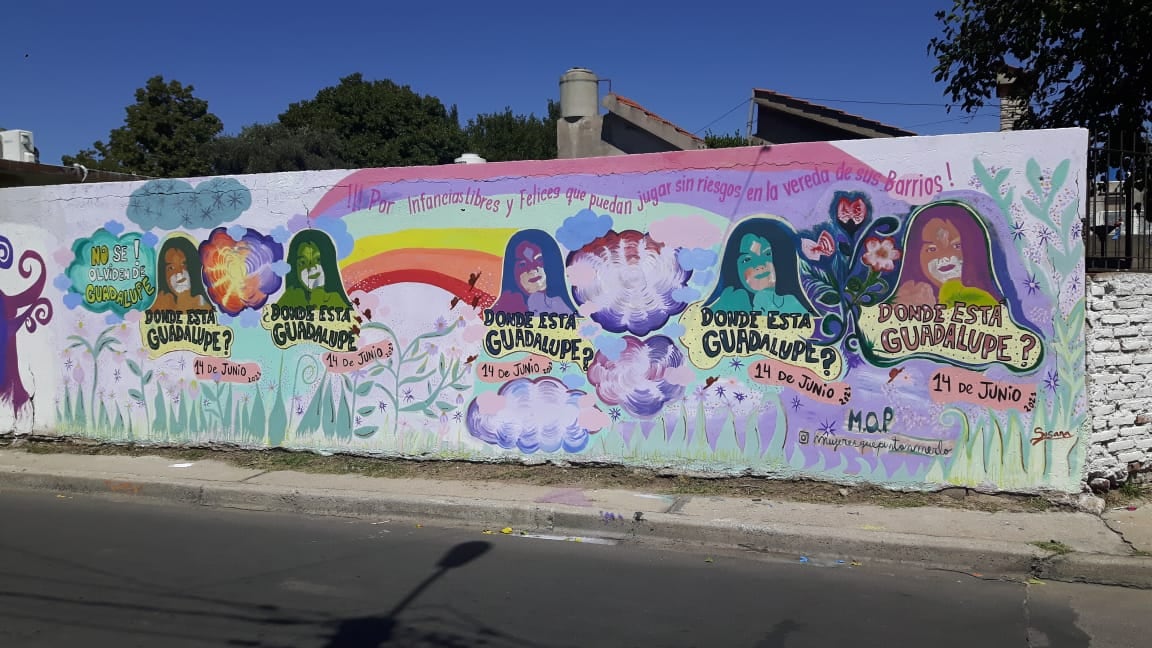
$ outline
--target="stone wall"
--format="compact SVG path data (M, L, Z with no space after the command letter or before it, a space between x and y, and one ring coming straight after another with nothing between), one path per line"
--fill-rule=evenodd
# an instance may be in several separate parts
M1112 486L1124 481L1130 473L1145 474L1152 466L1152 274L1118 272L1088 275L1087 352L1088 386L1092 431L1087 470L1088 480L1108 480ZM1104 489L1104 482L1096 481L1094 487Z

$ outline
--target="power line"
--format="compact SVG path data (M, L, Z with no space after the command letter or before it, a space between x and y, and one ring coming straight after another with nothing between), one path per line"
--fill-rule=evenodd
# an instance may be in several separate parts
M726 117L738 109L747 105L750 99L742 99L741 101L719 117L713 120L704 126L692 132L694 134L698 134Z
M840 99L830 98L792 97L799 100L818 102L850 103L880 105L909 106L936 107L949 107L953 104L941 103L907 102L868 100ZM999 108L1001 104L987 104L981 107L995 108Z
M998 115L993 113L980 113L959 117L911 125L908 128L912 128L961 121L971 122L978 117L998 117Z

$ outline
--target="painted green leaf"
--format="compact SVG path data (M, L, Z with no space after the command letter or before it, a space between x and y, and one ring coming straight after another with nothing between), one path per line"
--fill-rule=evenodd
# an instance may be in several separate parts
M373 388L375 383L369 381L359 384L355 389L355 393L357 397L363 397L367 395L371 392Z
M436 406L442 410L447 411L451 411L457 407L453 404L449 403L445 401L437 401Z
M311 434L319 430L321 426L321 418L324 412L323 403L328 394L327 390L328 382L324 380L314 393L312 398L299 424L298 432L306 435Z
M348 398L341 394L339 410L335 424L336 426L335 433L338 438L347 438L351 436L352 426L352 419L351 410Z
M211 401L218 401L218 392L217 388L212 385L208 383L201 383L201 390L203 391L206 398Z
M267 417L265 408L262 397L261 398L258 388L253 397L253 404L252 409L248 418L248 432L253 441L262 444L267 428Z
M145 397L141 391L137 389L129 389L128 393L131 398L137 401L143 401Z
M422 410L422 412L426 417L432 418L436 418L436 414L429 408L426 408Z
M123 414L118 404L117 404L115 412L115 421L113 425L113 430L119 438L121 436L125 433L125 424Z
M348 391L352 391L353 385L351 378L347 375L342 375L341 377L344 385L344 389Z
M150 384L152 380L154 371L150 370L142 377L144 384Z
M829 306L834 306L840 304L840 296L832 292L828 292L821 295L818 299L819 303Z
M182 396L180 399L179 411L172 426L172 430L175 434L186 435L190 432L189 427L187 401L188 399Z
M161 438L166 438L168 428L168 424L166 414L166 401L163 395L163 390L157 389L156 396L154 402L154 420L152 424L152 429L156 437Z
M139 365L135 361L131 359L127 359L126 362L130 370L134 375L139 376L141 375L141 369Z
M369 371L369 374L373 376L377 376L383 373L387 370L385 366L377 366Z
M1043 199L1044 195L1040 180L1042 173L1038 163L1033 157L1026 163L1026 177L1034 193L1039 199Z
M358 408L357 413L359 416L364 417L368 416L374 413L377 407L374 406L365 406Z
M366 438L374 435L378 431L378 426L361 426L363 427L356 428L353 432L357 437Z
M268 442L271 447L278 447L283 445L288 426L288 418L287 409L283 395L283 382L280 382L268 417Z
M1066 159L1060 163L1053 172L1051 180L1052 191L1057 191L1062 188L1065 181L1066 181L1071 161Z

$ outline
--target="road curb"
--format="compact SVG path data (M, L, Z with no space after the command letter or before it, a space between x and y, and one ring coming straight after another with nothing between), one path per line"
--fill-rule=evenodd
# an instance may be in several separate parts
M1075 553L1055 556L1029 545L998 541L786 524L749 524L731 520L707 520L670 513L648 513L631 518L592 509L455 497L432 497L358 491L311 489L236 482L178 479L75 472L43 472L0 469L0 487L247 510L431 523L444 521L467 526L565 535L606 537L625 541L658 542L750 551L796 560L805 557L830 561L898 564L1020 578L1031 577L1152 589L1152 557Z

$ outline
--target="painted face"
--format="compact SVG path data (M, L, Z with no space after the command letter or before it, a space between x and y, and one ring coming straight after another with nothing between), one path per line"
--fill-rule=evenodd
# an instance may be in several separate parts
M925 239L920 254L921 268L925 275L938 285L950 280L961 278L963 266L963 254L959 230L952 224L940 219L933 219L925 225Z
M527 294L545 291L546 287L546 277L543 266L543 259L542 252L538 246L529 242L523 242L518 245L515 252L515 273L519 287Z
M164 253L165 271L165 275L168 285L173 292L182 294L190 292L190 276L187 269L187 260L185 254L181 250L174 248L170 248Z
M746 288L752 292L756 292L776 287L777 275L773 259L772 250L767 240L753 234L747 234L742 238L740 248L740 255L737 260L740 276Z
M296 263L301 283L310 290L322 287L325 281L324 271L321 264L321 253L316 246L308 243L301 245Z

